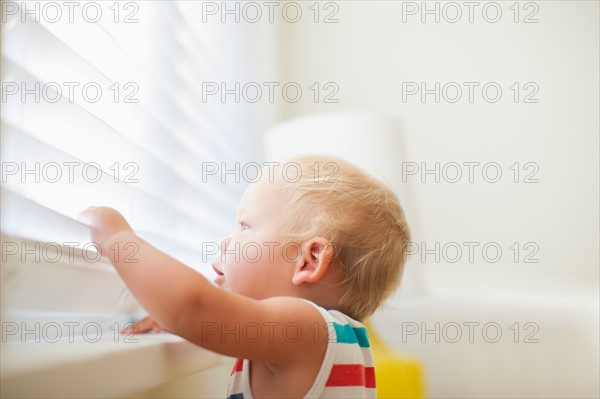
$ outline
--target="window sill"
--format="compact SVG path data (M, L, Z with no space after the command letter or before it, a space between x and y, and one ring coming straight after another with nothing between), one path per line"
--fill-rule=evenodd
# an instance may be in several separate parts
M91 262L98 254L76 248L24 239L14 235L0 234L0 240L4 250L1 269L2 321L0 397L106 398L126 396L151 389L175 380L220 365L225 358L169 333L154 333L130 336L118 334L118 330L144 312L111 265L103 257Z
M222 363L224 357L199 347L177 336L165 332L132 336L127 339L122 334L117 342L112 334L103 337L97 342L87 342L81 337L76 337L70 341L65 339L55 343L45 342L9 342L2 345L1 370L1 397L120 397L155 387L185 376L209 369Z

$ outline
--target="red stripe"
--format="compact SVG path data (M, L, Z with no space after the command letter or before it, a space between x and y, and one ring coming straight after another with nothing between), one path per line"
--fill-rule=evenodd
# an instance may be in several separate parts
M368 388L375 388L376 386L376 382L375 371L374 367L366 367L365 370L365 377L366 385L364 385Z
M367 388L375 388L376 384L375 379L375 371L373 367L364 367L363 365L355 364L339 364L333 366L331 372L325 386L364 386Z
M235 363L231 372L231 376L232 375L236 372L238 372L242 371L243 367L243 359L238 358Z

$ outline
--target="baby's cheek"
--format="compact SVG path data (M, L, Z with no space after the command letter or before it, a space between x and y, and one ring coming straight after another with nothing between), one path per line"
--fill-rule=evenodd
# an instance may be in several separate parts
M247 287L252 285L254 277L252 269L253 269L252 265L242 259L236 262L232 258L223 269L226 279L226 284L231 291L237 292L243 294Z
M242 252L242 262L246 263L251 265L261 261L261 260L264 255L262 248L258 244L254 243L249 243L244 246L244 250Z

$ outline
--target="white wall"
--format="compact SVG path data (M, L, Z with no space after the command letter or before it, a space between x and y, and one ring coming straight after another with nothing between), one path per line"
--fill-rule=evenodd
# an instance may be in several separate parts
M478 168L471 184L467 179L465 166L459 183L435 182L430 174L424 184L418 175L406 178L411 199L405 206L415 241L426 245L479 242L473 261L469 261L466 245L458 262L450 262L455 252L442 253L439 263L430 254L423 264L411 263L425 287L425 295L399 295L374 317L374 326L392 346L423 361L429 397L597 397L598 391L598 220L599 3L586 1L544 1L519 3L519 21L534 11L538 23L514 23L513 2L478 2L470 24L465 2L457 2L464 14L457 24L443 20L453 18L456 9L444 2L427 2L428 9L441 8L440 23L435 23L433 15L403 15L423 2L363 1L340 1L334 24L314 23L312 11L305 7L305 17L299 23L282 23L283 81L295 81L305 88L316 82L338 84L337 103L316 102L309 96L296 103L285 103L284 116L292 118L317 112L349 110L376 110L399 118L403 145L397 152L406 155L406 162L426 163L430 169L436 163L497 162L504 174L498 183L487 183ZM426 82L428 88L454 81L463 87L463 97L456 103L412 96L403 101L403 82ZM469 342L467 323L476 321L501 327L502 339L494 344L478 329L474 342ZM530 161L539 166L538 183L514 183L511 167L517 161L521 166L520 182L524 176L522 166ZM522 96L525 83L532 82L538 86L537 103L514 102L509 86L519 81ZM485 102L480 87L494 81L504 90L498 103ZM503 252L498 263L487 262L480 249L487 242L497 242ZM538 263L523 263L527 241L539 246ZM463 335L457 344L444 336L444 326L461 326ZM499 23L488 23L481 14L486 6L489 18L494 18L493 7L496 3L503 10ZM534 344L524 341L525 323L537 327ZM472 103L464 82L479 82ZM520 260L515 263L512 243L520 242ZM407 337L403 328L419 327L417 333ZM515 343L516 322L521 334ZM434 332L423 336L424 328Z
M403 127L404 145L400 153L408 154L406 161L428 164L455 162L498 162L504 175L496 184L484 182L480 167L476 170L474 184L467 181L467 167L462 167L463 177L458 183L434 182L432 176L423 184L418 176L406 177L417 207L408 210L416 242L425 242L428 248L452 242L459 243L464 251L459 261L454 264L444 260L455 256L451 251L437 263L429 255L422 271L429 289L434 292L464 290L486 292L492 289L522 291L573 292L588 288L596 291L598 283L598 63L599 55L598 2L535 1L539 11L520 2L520 19L534 11L539 23L513 23L512 2L499 2L503 14L498 23L487 23L482 15L483 1L474 10L474 23L468 22L468 8L459 2L463 15L458 23L444 21L444 3L440 3L440 24L429 14L423 24L419 15L402 14L414 5L421 8L421 3L379 1L365 2L338 1L337 24L314 23L312 11L305 5L303 18L297 23L282 23L283 82L295 81L305 88L316 82L334 82L339 86L338 103L313 102L310 91L297 103L284 103L284 117L290 118L316 112L362 109L382 111L398 117ZM436 83L458 82L463 88L463 96L457 103L435 102L432 94L423 102L415 95L402 102L403 82L426 82L429 89ZM497 263L489 263L482 257L481 246L476 249L474 262L470 262L463 242L497 242L504 253ZM527 161L539 164L538 184L512 183L513 171L508 169L515 161L521 164L521 180L524 176L523 166ZM538 84L537 103L514 102L510 85L520 82L522 95L533 89L522 90L526 82ZM497 82L503 90L501 100L489 104L482 98L481 87L488 82ZM522 248L527 241L539 245L538 263L523 263L523 257L535 247ZM480 82L471 104L463 82ZM515 242L521 243L520 261L515 263L510 246ZM446 18L453 18L456 9L446 8ZM488 8L488 18L494 18L493 8ZM321 18L334 9L322 10ZM435 2L428 2L432 10Z

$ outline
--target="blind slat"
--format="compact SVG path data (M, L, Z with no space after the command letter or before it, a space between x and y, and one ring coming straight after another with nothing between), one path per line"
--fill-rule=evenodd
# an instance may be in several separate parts
M102 60L110 60L125 54L116 44L110 42L97 46L104 49L104 57L98 57L96 49L92 52L97 58L86 57L80 51L90 52L89 46L84 46L78 43L67 44L35 22L29 21L23 24L18 24L4 34L8 45L3 47L3 56L28 73L44 83L57 82L62 94L69 94L71 90L68 85L77 85L73 91L75 98L69 100L82 106L109 124L118 124L115 129L138 137L143 133L142 129L148 129L158 135L165 136L174 144L200 158L208 158L213 150L235 158L238 154L231 152L233 147L226 145L225 138L207 131L207 124L197 111L190 110L184 111L179 105L184 99L177 100L172 94L164 90L160 82L155 80L130 62L121 61L117 72L93 63ZM43 61L53 57L64 60L53 65ZM94 102L96 95L95 86L99 86L102 93L98 102ZM23 37L35 39L29 44L22 43ZM60 32L67 38L79 37L66 32ZM126 112L115 112L115 108L126 108ZM225 127L220 133L231 131L231 127ZM82 88L87 84L91 84L91 90ZM148 121L145 125L139 126L139 121ZM114 52L107 50L112 48L119 50ZM106 35L98 35L104 40Z
M89 236L89 228L72 217L54 209L49 208L3 185L0 189L0 194L2 201L2 212L3 216L0 225L2 234L12 237L18 248L19 252L10 256L15 256L21 260L32 260L31 255L22 254L22 248L35 248L28 242L39 242L43 246L50 244L51 246L58 245L84 249L96 253ZM207 264L213 261L214 255L202 254L202 246L187 246L157 232L150 232L136 229L137 234L153 245L210 278L214 277L212 268ZM7 251L11 252L16 248L3 246L3 253ZM207 243L215 242L215 239L203 241ZM57 261L57 265L66 264ZM210 245L211 252L215 249Z
M248 161L257 159L259 117L246 105L202 101L203 82L217 82L247 76L252 64L251 52L238 52L253 41L237 26L229 33L198 25L193 14L200 10L183 3L159 2L137 2L139 22L130 24L112 21L111 2L99 2L106 17L96 24L78 18L72 23L65 19L58 23L26 17L22 22L20 13L7 15L8 21L2 25L2 81L19 90L17 94L4 91L0 129L2 145L1 230L4 238L31 244L57 243L68 247L89 244L89 229L73 218L89 205L113 206L122 212L139 235L160 249L210 277L213 273L203 243L213 245L233 227L237 203L247 182L238 169ZM54 284L53 270L71 267L60 260L52 266L47 262L35 273L35 264L25 259L27 272L15 274L19 286L10 295L34 310L92 312L90 307L45 307L41 302L60 295L62 283ZM102 97L96 102L84 98L82 88L87 82L101 87ZM82 291L91 278L79 267L76 278L64 277ZM209 163L211 167L237 169L236 177L222 170L206 179L202 172ZM30 93L21 99L21 88L33 89L38 84L41 89L39 101ZM74 289L64 293L65 298L76 302L83 293ZM18 8L42 7L40 2L15 2ZM39 288L46 283L47 296L37 295L28 286ZM68 82L75 84L74 97L69 92ZM137 102L123 102L128 94ZM135 93L124 84L135 83ZM92 291L91 296L101 296L101 291ZM106 307L108 313L117 311L115 307Z

